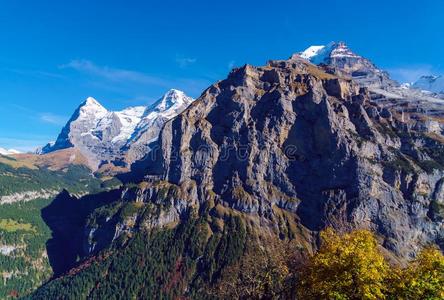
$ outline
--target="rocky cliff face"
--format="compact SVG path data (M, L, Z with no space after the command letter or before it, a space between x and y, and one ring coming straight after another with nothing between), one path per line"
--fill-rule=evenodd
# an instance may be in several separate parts
M428 122L423 114L412 114L407 118L372 101L368 90L352 80L332 75L294 55L288 61L272 61L265 67L246 66L232 71L227 79L213 85L187 110L171 121L167 122L161 133L158 151L149 155L151 160L146 171L146 180L167 182L183 189L180 199L193 205L210 201L248 215L259 217L261 226L278 227L279 215L283 212L290 214L293 222L314 234L329 225L341 230L367 228L381 236L383 245L398 256L405 258L412 255L423 245L430 242L444 246L442 208L444 204L443 140L440 131L430 132L420 126Z
M147 298L157 298L165 294L174 297L203 295L226 267L238 261L248 247L256 243L265 248L268 241L288 240L304 253L317 250L319 231L330 225L340 231L366 228L374 232L389 255L402 261L415 255L421 247L430 243L444 248L444 141L439 110L433 115L411 106L412 99L392 94L382 87L378 93L351 78L331 71L331 66L324 64L317 66L296 54L288 60L272 61L261 67L246 66L233 70L226 79L212 85L182 113L165 123L158 139L149 144L148 152L138 170L143 174L136 185L132 183L103 195L92 195L78 199L65 195L46 209L46 222L55 232L53 242L57 249L72 248L72 253L60 255L57 250L52 256L55 262L61 262L58 274L68 274L50 282L39 291L42 299L52 294L59 295L58 286L68 290L83 291L84 295L104 295L115 286L133 286L151 293ZM176 285L179 275L182 283L178 289L163 288ZM77 256L89 258L78 263ZM147 278L155 281L147 286Z
M133 135L130 139L151 141L139 152L129 144L127 151L137 156L144 151L148 151L141 169L143 176L137 186L131 185L116 192L112 203L90 214L87 222L79 222L76 235L81 243L80 256L94 254L116 242L120 243L137 232L150 231L154 228L171 228L186 220L192 211L208 214L212 217L211 231L221 231L228 216L241 216L250 231L296 240L304 249L311 250L316 247L318 232L328 226L344 231L360 228L370 229L378 235L383 246L400 259L412 257L424 244L433 243L444 248L444 145L440 120L419 110L409 110L401 97L387 105L391 98L374 98L374 92L347 76L329 73L331 67L327 65L316 66L296 54L288 60L272 61L261 67L246 66L233 70L227 78L209 87L188 109L173 118L183 104L172 97L163 97L141 118L148 121L137 126L139 135ZM171 108L171 120L165 123L158 139L151 139L151 130L156 114L166 106ZM69 239L71 232L60 234Z

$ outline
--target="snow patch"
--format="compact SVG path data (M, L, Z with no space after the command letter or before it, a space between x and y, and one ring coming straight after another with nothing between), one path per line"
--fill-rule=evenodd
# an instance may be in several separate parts
M342 58L346 57L351 58L361 58L350 50L346 44L342 42L331 42L326 45L314 46L307 47L307 49L299 53L299 56L305 59L310 61L312 63L317 65L323 63L328 63L330 59L337 58Z
M13 149L8 149L8 150L4 148L0 147L0 154L3 155L7 155L5 156L11 155L18 154L22 153L20 151Z
M16 251L16 247L15 246L7 245L0 245L0 253L6 256L10 255L15 249Z
M155 125L157 122L162 121L164 122L173 118L187 108L194 100L193 98L189 97L183 92L175 89L171 89L160 99L150 106L146 108L140 121L137 125L135 129L129 142L130 143L136 140L149 128Z
M126 147L132 143L152 126L159 127L166 121L176 116L188 107L194 99L185 95L185 93L175 89L171 89L167 93L154 103L148 106L142 106L130 107L120 111L109 111L99 103L96 99L89 97L80 105L60 134L55 144L46 146L41 150L37 150L41 153L47 153L52 151L69 147L76 146L88 152L85 156L95 155L100 156L99 160L107 160L122 153L122 147Z
M429 76L423 76L416 81L416 82L412 84L412 87L420 90L427 91L440 94L444 94L444 77L442 76L435 76L431 75Z

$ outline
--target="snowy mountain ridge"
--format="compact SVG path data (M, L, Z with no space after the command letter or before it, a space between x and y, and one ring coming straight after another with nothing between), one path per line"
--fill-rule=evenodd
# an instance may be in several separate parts
M355 53L343 42L331 42L325 45L314 45L307 48L303 51L296 54L298 56L316 65L324 65L333 68L335 73L342 73L351 77L365 86L376 89L380 88L394 90L403 94L408 93L412 93L415 97L426 98L431 96L440 98L444 93L444 77L429 75L420 77L416 82L399 84L389 78L388 73L378 68L369 60Z
M414 88L422 90L428 91L439 94L444 94L444 77L442 76L426 75L427 76L422 76L415 82L411 85Z
M0 155L5 155L5 156L17 154L20 154L21 152L17 150L13 149L7 149L0 147Z
M130 107L120 111L109 111L92 97L88 97L76 110L59 135L55 143L50 143L43 147L41 153L47 153L62 149L73 147L78 148L90 161L90 165L95 169L106 163L116 163L120 165L127 165L142 157L142 153L132 154L133 159L126 159L127 152L131 150L133 144L137 144L139 148L144 148L148 142L156 139L163 124L187 108L194 99L185 95L182 91L171 89L154 104L147 106ZM150 139L144 139L148 130Z
M371 100L379 105L380 107L402 115L403 122L410 123L409 126L415 126L426 132L435 134L436 133L444 132L444 124L435 120L441 120L444 116L444 77L440 76L422 76L416 83L399 83L392 79L388 73L378 67L370 60L353 52L344 42L332 42L324 46L311 46L301 52L294 54L291 58L298 59L304 59L322 68L325 72L346 78L352 79L362 87L368 90ZM421 113L429 118L427 122L418 122L415 124L416 113Z
M310 46L305 50L299 53L301 57L315 64L322 64L320 63L328 64L332 58L362 58L350 50L347 45L343 42L331 42L326 45L316 46Z

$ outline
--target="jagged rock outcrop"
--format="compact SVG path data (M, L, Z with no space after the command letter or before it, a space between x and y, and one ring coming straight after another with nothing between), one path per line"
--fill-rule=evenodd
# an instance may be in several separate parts
M442 202L442 183L444 175L441 157L443 149L442 136L417 131L398 114L373 102L367 89L352 80L330 74L294 55L288 61L272 61L265 67L245 66L232 71L226 79L213 85L187 110L166 124L161 133L157 153L150 153L145 178L152 181L163 180L178 186L188 182L195 182L196 188L186 198L204 204L210 197L216 203L261 218L267 226L276 226L276 208L290 212L298 224L315 233L329 225L341 230L367 228L381 236L383 245L398 256L406 258L412 255L424 244L435 243L443 247L443 221L436 209ZM425 117L419 114L409 120Z
M50 295L60 296L60 287L98 298L107 297L115 286L125 287L121 297L128 297L127 291L134 287L131 294L147 298L211 296L211 286L254 245L264 248L282 240L301 252L300 260L319 246L319 231L330 225L340 232L363 228L373 231L391 259L402 263L416 254L423 245L435 244L444 249L444 140L439 119L405 105L401 96L387 105L393 99L348 77L332 71L331 66L324 64L317 66L295 54L289 60L273 61L262 67L245 66L233 70L226 79L212 85L182 113L165 123L158 139L149 143L148 152L123 188L109 192L108 196L92 195L77 199L65 194L45 209L43 217L53 232L53 250L70 249L66 254L54 251L51 256L60 276L38 290L36 299L45 299ZM76 261L77 256L88 259Z

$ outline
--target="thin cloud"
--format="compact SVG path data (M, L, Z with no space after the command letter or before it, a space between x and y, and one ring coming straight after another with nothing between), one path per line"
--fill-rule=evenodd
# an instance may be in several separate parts
M235 66L235 61L233 60L231 60L228 64L227 66L229 70L233 69Z
M138 90L146 90L147 86L155 86L167 90L173 88L182 90L192 96L198 95L212 82L208 79L204 78L172 78L156 76L136 71L98 65L93 62L88 60L81 59L79 60L73 60L66 64L59 66L62 69L70 69L87 75L93 79L86 83L93 87L109 90L116 92L125 93L129 91L133 93ZM186 63L191 63L195 59L188 58Z
M60 66L60 68L64 69L68 68L91 75L99 77L115 82L132 82L142 84L147 84L167 87L171 84L167 80L140 72L122 69L114 68L106 66L100 66L88 60L73 60L67 64Z
M62 116L51 113L41 113L40 115L40 119L41 121L46 123L60 126L65 124L67 119L65 116Z
M55 114L50 112L38 112L36 111L23 106L12 103L10 104L5 104L11 108L13 108L15 112L19 112L23 115L24 115L30 119L35 120L37 119L42 122L59 126L61 125L65 125L66 122L68 118L66 116L60 115ZM8 109L3 109L6 110L10 110ZM3 105L2 108L4 108Z
M35 77L40 78L48 78L59 79L63 79L65 78L63 75L55 73L45 71L37 70L31 70L11 69L5 69L8 71L17 74L22 75Z
M195 58L185 57L177 56L176 59L176 61L181 68L184 68L192 64L196 63L197 59Z

